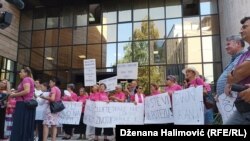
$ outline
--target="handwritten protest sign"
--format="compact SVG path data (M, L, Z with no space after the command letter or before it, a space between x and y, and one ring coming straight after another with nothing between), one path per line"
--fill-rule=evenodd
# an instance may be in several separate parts
M132 62L134 63L130 63L118 64L117 67L117 79L137 79L138 75L138 62Z
M223 122L224 124L236 109L234 105L234 102L237 96L237 93L236 92L232 92L232 97L228 96L224 93L219 96L218 98L218 102L216 104L220 113L222 117Z
M154 96L150 96L145 98L145 119L144 123L164 123L172 123L173 121L173 115L170 109L171 107L170 98L168 94L167 93L163 93L163 94L156 95Z
M99 83L103 83L106 84L107 88L106 90L109 91L115 90L115 88L117 84L117 76L113 76L115 77L112 77L105 79L99 81Z
M85 86L92 86L96 84L96 60L94 59L86 59L88 60L84 60L84 82Z
M64 124L69 124L78 125L80 121L80 118L82 110L82 102L69 102L63 101L63 103L65 107L65 108L59 115L59 123Z
M84 123L91 126L96 127L114 127L117 125L128 124L133 125L143 124L144 114L144 108L143 104L139 104L135 105L134 103L126 103L112 102L108 103L104 102L96 102L88 100L85 107L84 116Z
M201 125L204 124L204 112L203 93L203 87L199 86L195 88L193 87L184 90L176 91L173 95L173 105L174 123L177 124L197 124Z

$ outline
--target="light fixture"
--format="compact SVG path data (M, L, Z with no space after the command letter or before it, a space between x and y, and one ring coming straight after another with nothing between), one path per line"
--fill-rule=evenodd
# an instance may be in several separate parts
M86 58L86 56L84 55L79 55L78 57L82 59Z
M153 54L158 54L158 51L154 51Z
M52 57L46 57L46 59L51 61L55 59Z

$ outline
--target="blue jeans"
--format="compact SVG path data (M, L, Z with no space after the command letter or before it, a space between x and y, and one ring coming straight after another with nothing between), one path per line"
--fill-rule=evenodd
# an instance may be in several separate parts
M241 113L236 110L225 123L222 124L227 125L250 125L250 112L242 113Z
M213 108L209 109L206 109L205 107L205 116L204 114L205 118L205 125L212 125L214 120L213 113L214 115Z

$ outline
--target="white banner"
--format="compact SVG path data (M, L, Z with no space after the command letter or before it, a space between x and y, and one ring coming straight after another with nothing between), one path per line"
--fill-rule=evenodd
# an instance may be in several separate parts
M218 98L219 102L216 103L217 106L220 113L222 117L223 122L224 124L236 109L234 105L234 102L237 96L237 93L236 92L232 92L232 97L228 96L224 93L219 96Z
M193 87L186 89L174 92L173 96L172 94L173 102L173 106L174 122L175 124L190 125L196 124L201 125L205 124L204 123L204 112L203 93L203 87L199 86L195 88Z
M68 124L79 125L81 113L82 111L82 102L69 102L63 101L63 105L64 103L65 108L59 115L59 123L64 124Z
M171 104L169 95L167 93L163 93L163 94L156 95L154 96L150 96L145 98L145 119L144 123L154 124L167 123L171 123L174 121L173 116L173 114L171 110Z
M84 60L84 82L85 86L92 86L96 84L96 60L94 59L86 59L88 60Z
M118 64L117 67L117 79L137 79L138 75L138 62L132 62L134 63L130 63Z
M114 127L117 125L136 125L143 124L144 114L144 108L143 104L139 104L135 105L134 103L129 103L109 102L111 103L103 102L96 102L88 100L87 101L84 113L84 123L91 126L96 127Z
M103 83L106 84L107 88L106 91L110 91L115 90L115 88L117 84L117 76L113 76L115 77L112 77L105 79L99 81L99 83Z

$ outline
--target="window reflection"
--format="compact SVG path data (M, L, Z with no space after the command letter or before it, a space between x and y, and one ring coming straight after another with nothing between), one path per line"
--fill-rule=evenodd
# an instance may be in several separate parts
M133 2L135 3L134 4L133 7L134 5L133 12L133 19L134 21L138 21L147 20L148 18L148 8L147 1L143 0L137 0Z
M7 63L6 69L10 71L14 71L14 67L15 63L14 65L15 62L11 60L9 60L8 58Z
M149 79L150 75L150 69L149 71L150 67L148 66L144 66L142 67L138 67L138 82L143 88L145 94L150 94L150 83Z
M165 21L163 20L159 20L161 21L152 21L148 22L150 23L149 29L150 31L150 38L153 39L157 39L164 38L165 36Z
M131 2L132 4L131 0L119 0L118 4L119 10L118 8L119 12L118 14L119 18L119 22L131 21L132 12L131 7Z
M175 39L170 39L166 40L166 51L167 55L166 56L168 65L169 64L177 64L184 63L184 55L183 42L182 38L177 38Z
M72 43L72 28L63 28L65 29L61 29L60 31L59 42L60 40L60 45L71 45Z
M59 9L51 9L53 8L47 10L47 28L54 28L58 27L58 23L59 17L58 19L59 13Z
M116 24L112 25L104 25L103 28L102 34L103 32L102 36L103 34L102 38L103 37L102 41L103 43L110 42L115 42L116 40Z
M104 54L102 57L102 51L101 44L97 44L93 45L88 45L87 48L87 58L90 59L96 59L96 68L101 68L102 63L101 62L102 58L100 57L106 58L106 57Z
M148 22L146 21L142 21L144 22L138 22L134 23L133 35L133 39L136 40L144 40L148 39Z
M46 15L45 8L38 8L34 10L33 28L33 29L37 30L35 29L45 29L45 25L46 25L45 23L46 19Z
M193 63L200 62L202 61L201 56L201 41L200 37L195 37L197 38L184 38L184 51L185 55L184 53L185 61L187 63Z
M202 35L209 35L218 34L219 32L219 20L217 15L213 16L205 16L201 17L201 25Z
M213 64L212 63L210 64L204 64L203 67L204 69L205 67L204 71L204 75L202 75L206 78L206 82L211 83L213 83L214 79L214 70L213 72L214 68L213 70Z
M123 24L118 24L118 41L130 41L132 37L132 23L127 23Z
M65 71L57 71L57 77L60 81L61 83L60 87L65 88L66 88L68 83L71 82L71 74L70 76L71 73L67 70L63 70Z
M199 0L194 0L190 1L184 0L183 3L183 8L182 6L183 10L183 16L190 16L199 15Z
M88 43L101 43L101 34L102 36L101 32L102 34L101 30L102 32L101 27L102 26L89 26L88 29Z
M112 67L116 65L116 44L114 43L112 44L103 44L102 47L102 54L103 58L102 59L102 67Z
M171 20L166 20L166 37L169 38L181 37L183 36L182 33L182 20L180 19L169 19Z
M45 46L57 46L58 44L58 29L53 29L55 30L46 30Z
M86 44L87 32L87 27L76 27L78 28L74 28L73 31L73 44Z
M45 33L44 30L42 31L33 31L32 36L32 47L44 47L44 36L45 38L44 33Z
M37 49L32 49L31 52L31 61L30 65L31 67L36 69L37 70L43 70L43 57L44 49L42 48L35 48Z
M217 0L200 0L200 11L201 15L214 14L218 13L217 8Z
M101 9L100 4L90 4L89 7L89 11L88 16L89 18L88 17L89 24L100 24L101 22Z
M212 40L213 42L212 36L208 36L206 37L202 37L202 45L203 61L206 62L212 62L213 60L213 44Z
M164 4L164 0L156 0L158 1L153 0L149 0L150 10L149 8L150 17L149 15L150 19L163 19L165 17L164 14L164 6L163 8Z
M150 79L151 83L155 83L159 85L164 84L164 83L166 79L166 67L164 66L151 66L150 69ZM161 91L163 91L162 88Z
M64 7L61 13L60 22L60 27L72 27L73 23L73 8L69 7L64 8L66 7Z
M30 49L19 49L18 52L18 61L21 65L22 64L26 66L29 66L30 58Z
M31 32L20 32L19 37L19 43L25 48L30 48L31 40Z
M86 26L87 24L87 13L86 9L88 9L84 6L85 7L77 7L74 14L74 25L77 26Z
M134 56L133 62L138 62L140 66L141 65L148 65L149 63L149 46L148 41L136 41L138 42L134 42L132 43L133 53L133 58ZM127 54L130 55L132 54Z
M190 18L186 18L182 19L184 20L183 28L184 26L184 36L200 36L200 28L199 28L200 26L199 17L194 17Z
M117 21L117 17L116 6L116 2L118 1L114 0L110 0L108 1L104 1L103 6L103 11L102 15L103 13L102 22L103 24L116 23Z
M44 63L44 69L46 70L57 69L57 48L45 48Z
M180 17L182 16L181 9L181 4L180 0L166 0L166 18L171 18Z
M118 43L118 55L117 53L118 57L118 63L127 63L132 62L132 55L131 55L132 53L131 42L126 42L122 43Z
M20 29L21 31L26 30L31 30L32 28L32 11L23 11L21 14L20 25Z
M166 62L165 59L166 58L165 53L165 40L157 40L153 41L150 41L150 64L155 64L164 63Z
M72 62L72 68L76 68L79 69L83 68L83 60L86 59L87 56L86 51L86 45L78 45L80 46L75 46L73 47Z
M66 47L59 47L58 50L58 66L57 64L58 69L70 69L71 65L71 56L72 50L71 52L72 47L70 46Z

